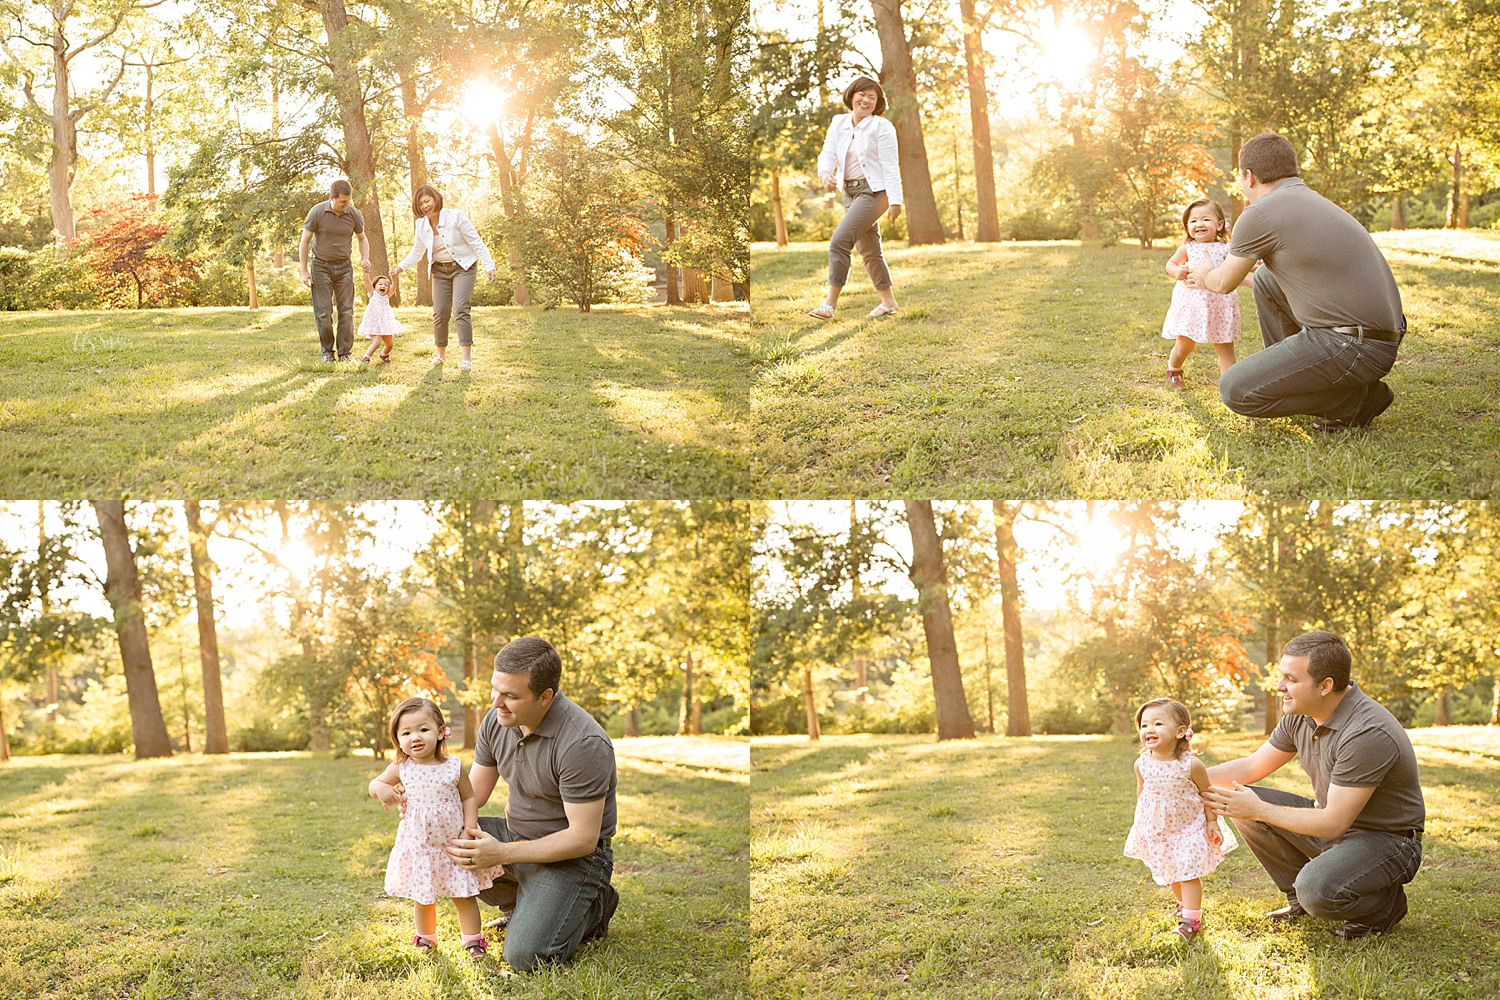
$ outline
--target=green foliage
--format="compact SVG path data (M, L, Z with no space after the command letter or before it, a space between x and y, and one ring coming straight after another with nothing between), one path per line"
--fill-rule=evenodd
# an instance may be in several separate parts
M0 310L25 310L99 307L100 299L90 280L91 275L83 255L74 248L49 243L39 249L0 246Z
M641 302L649 273L641 267L650 230L637 214L636 198L614 156L582 138L558 129L551 132L537 156L525 211L504 225L504 237L519 249L527 265L529 282L575 304L580 312L589 312L593 303L613 301Z
M230 749L243 752L303 751L308 747L310 736L305 716L283 716L279 718L261 714L229 732Z

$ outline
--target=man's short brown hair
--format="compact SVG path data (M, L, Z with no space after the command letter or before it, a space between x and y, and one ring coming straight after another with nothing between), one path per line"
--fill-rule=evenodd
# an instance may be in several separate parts
M1330 631L1316 630L1295 637L1286 643L1282 651L1283 656L1307 656L1309 661L1308 671L1315 684L1320 685L1324 679L1333 678L1333 691L1338 692L1345 690L1349 683L1352 657L1350 651L1342 638Z
M529 673L528 687L537 698L549 688L556 694L559 690L561 666L559 654L547 640L536 637L521 637L510 642L497 653L494 663L494 670L510 674Z
M1269 183L1288 177L1298 176L1297 157L1295 149L1287 139L1275 133L1262 133L1244 142L1240 151L1239 170L1253 173L1260 183Z
M337 179L330 186L329 192L331 198L336 198L342 196L352 196L352 188L349 182L344 179Z

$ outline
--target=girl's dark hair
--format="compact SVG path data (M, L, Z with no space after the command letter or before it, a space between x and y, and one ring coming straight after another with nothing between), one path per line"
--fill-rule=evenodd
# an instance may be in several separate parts
M852 101L855 94L867 90L874 90L877 96L876 106L873 113L878 116L883 114L888 107L886 97L882 87L877 81L865 76L857 77L842 94L843 104L852 110Z
M439 731L439 735L434 754L435 759L440 762L446 760L445 745L446 737L441 734L446 725L441 708L428 698L414 697L405 700L394 709L389 722L389 735L394 748L397 763L409 758L401 747L398 736L399 726L403 715L413 712L425 711L436 720Z
M1165 707L1181 726L1191 728L1190 713L1186 706L1175 700L1167 698L1157 698L1142 704L1135 714L1135 726L1139 729L1143 715L1149 709L1157 707ZM1173 755L1174 759L1180 759L1183 753L1192 753L1190 738L1183 737L1178 739ZM1144 753L1146 749L1143 744L1139 752Z
M415 189L413 193L412 202L414 217L419 218L424 215L420 208L420 202L424 195L432 198L435 204L435 209L440 212L443 207L443 197L434 187L424 184Z
M1229 229L1227 217L1223 206L1213 200L1204 198L1193 201L1184 210L1182 214L1182 223L1185 233L1187 233L1188 219L1194 209L1211 205L1223 226L1218 232L1217 241L1226 243L1229 239Z
M392 283L389 275L383 274L375 275L371 280L371 288L374 289L380 281L385 280L388 286Z

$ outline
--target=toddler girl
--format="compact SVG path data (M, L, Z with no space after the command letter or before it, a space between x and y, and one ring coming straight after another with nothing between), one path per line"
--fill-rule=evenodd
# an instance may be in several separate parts
M1199 794L1209 786L1206 768L1190 750L1192 734L1188 709L1176 700L1161 698L1146 702L1135 714L1142 746L1135 767L1138 783L1138 799L1133 823L1124 848L1124 855L1146 862L1157 884L1170 886L1177 900L1178 934L1189 941L1201 930L1202 876L1212 871L1237 844L1230 828L1208 811Z
M1187 240L1168 260L1166 270L1176 281L1162 332L1164 338L1176 340L1169 357L1167 374L1170 386L1184 389L1183 364L1196 343L1211 343L1216 351L1221 373L1236 361L1234 342L1240 339L1240 309L1237 290L1224 294L1187 286L1185 282L1189 267L1218 267L1228 254L1228 228L1223 208L1209 199L1198 199L1185 208L1182 218Z
M361 359L361 363L370 363L378 340L383 342L384 350L380 358L382 363L389 362L395 334L402 332L403 328L395 316L389 301L390 279L384 275L373 278L367 305L359 329L359 335L371 338L369 348Z
M475 959L486 953L488 943L482 934L477 894L490 886L504 868L470 869L458 866L443 849L446 842L468 828L477 828L477 802L468 777L459 759L445 754L444 743L449 734L440 707L426 698L409 698L396 707L388 726L397 760L369 784L369 792L389 810L392 805L405 805L384 881L387 894L415 900L415 947L426 952L436 947L436 897L451 896L459 917L463 946Z

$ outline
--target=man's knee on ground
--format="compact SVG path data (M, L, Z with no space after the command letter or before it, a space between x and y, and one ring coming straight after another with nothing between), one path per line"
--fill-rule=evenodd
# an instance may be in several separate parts
M1358 897L1345 891L1318 876L1317 866L1309 865L1299 873L1294 883L1297 901L1308 914L1321 919L1337 920L1342 919L1349 906L1357 901Z
M532 972L545 965L564 962L571 953L558 949L550 949L534 944L529 944L506 937L502 950L503 958L511 968L519 972Z
M1222 373L1219 380L1219 389L1222 400L1226 407L1234 412L1244 415L1254 415L1254 406L1248 398L1248 387L1240 386L1240 381L1236 374L1236 366L1231 366L1228 370Z

